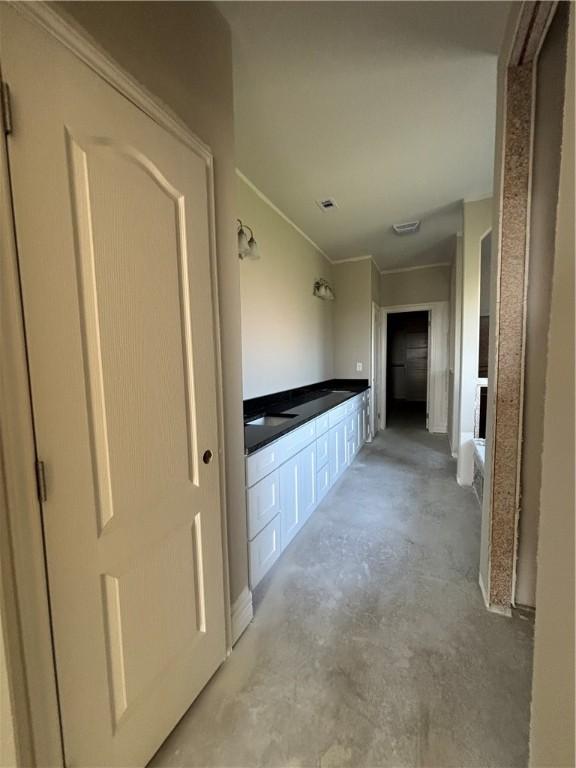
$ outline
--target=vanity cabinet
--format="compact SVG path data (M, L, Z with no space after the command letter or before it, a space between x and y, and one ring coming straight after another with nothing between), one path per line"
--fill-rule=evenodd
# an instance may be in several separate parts
M301 529L330 488L341 476L367 438L368 391L348 400L250 455L246 459L246 483L249 549L250 587L254 588Z
M280 478L280 511L282 544L283 548L290 542L306 521L313 511L316 505L316 445L312 443L294 457L286 462L279 470Z
M329 477L331 486L339 478L346 468L347 464L346 433L346 427L343 419L340 423L332 427L329 434Z

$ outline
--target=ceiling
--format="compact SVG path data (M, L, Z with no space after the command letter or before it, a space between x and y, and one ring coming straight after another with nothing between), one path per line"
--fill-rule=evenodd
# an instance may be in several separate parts
M495 120L497 54L509 9L508 2L236 2L218 3L232 30L235 76L236 151L238 168L334 261L372 255L381 270L446 261L447 245L461 226L461 202L491 195ZM391 231L392 224L421 218L419 233L400 237ZM333 196L339 208L325 213L314 201Z

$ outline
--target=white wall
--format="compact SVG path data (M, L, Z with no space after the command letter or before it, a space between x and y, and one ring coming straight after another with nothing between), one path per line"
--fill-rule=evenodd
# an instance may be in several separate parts
M450 282L451 266L438 266L380 274L380 306L385 307L444 301L448 301L450 297ZM453 255L453 249L447 253L447 258L452 259Z
M574 466L576 462L574 430L575 410L574 396L575 380L575 300L574 169L575 163L574 140L574 68L574 8L571 4L571 18L568 51L564 129L557 214L555 255L548 349L540 505L540 528L538 548L537 598L530 748L530 765L534 768L546 766L571 767L576 764L575 745L575 706L574 691L575 669L575 514Z
M462 485L471 485L473 477L473 457L474 413L478 375L481 254L481 240L492 227L492 198L486 198L481 200L464 203L463 245L461 282L462 288L461 330L460 337L459 427L457 475L458 482Z
M448 431L450 445L453 456L457 458L460 440L460 385L461 363L460 345L462 325L462 274L463 252L463 239L462 234L457 234L454 262L451 269L450 308L450 344L449 361L449 408Z
M261 258L257 260L244 259L241 263L243 390L245 399L305 385L332 378L333 373L333 317L335 302L321 300L313 295L313 283L321 277L332 283L332 266L323 255L248 184L241 177L237 177L237 217L251 227L259 246Z

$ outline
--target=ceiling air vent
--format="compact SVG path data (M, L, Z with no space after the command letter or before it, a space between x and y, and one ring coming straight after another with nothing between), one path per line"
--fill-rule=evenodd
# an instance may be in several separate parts
M398 235L404 235L416 233L420 227L420 220L398 224L393 225L394 232Z
M333 210L338 207L336 201L332 198L327 198L325 199L317 200L316 203L322 210L327 211Z

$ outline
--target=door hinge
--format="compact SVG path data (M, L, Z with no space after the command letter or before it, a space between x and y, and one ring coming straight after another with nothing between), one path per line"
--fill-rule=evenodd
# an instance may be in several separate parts
M44 462L37 460L36 463L36 469L37 489L39 501L43 502L47 501L47 491L46 482L45 467Z
M12 114L10 90L8 84L2 80L1 85L1 98L2 120L4 133L8 135L12 134L13 128Z

